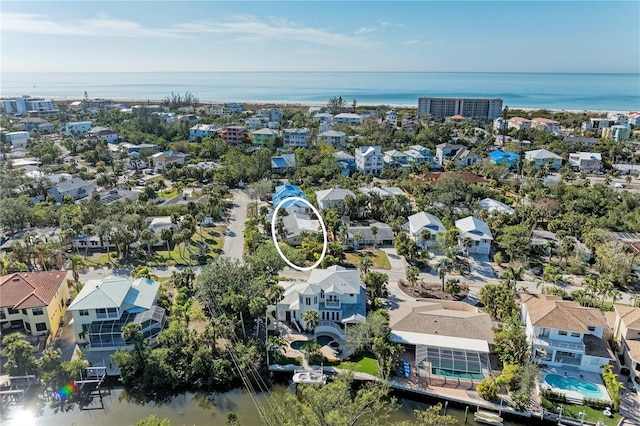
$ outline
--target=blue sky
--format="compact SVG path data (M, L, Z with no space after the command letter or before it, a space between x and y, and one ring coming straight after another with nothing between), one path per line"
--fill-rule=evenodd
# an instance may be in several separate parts
M43 2L3 0L0 4L1 72L47 71L56 72L110 71L418 71L523 72L640 72L640 2L544 1L532 2L510 1L495 2L427 1L394 2L374 1L258 1L195 1L191 2L147 1L132 2L114 1L49 1Z

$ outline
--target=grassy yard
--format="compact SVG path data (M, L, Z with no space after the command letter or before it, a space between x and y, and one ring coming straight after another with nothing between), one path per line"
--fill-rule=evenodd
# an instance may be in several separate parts
M335 368L348 370L370 374L374 376L378 376L378 368L377 363L375 358L372 354L366 353L350 357L348 361L343 361L333 365Z
M171 190L165 191L160 191L157 193L158 197L165 198L172 198L178 195L179 193L179 191L177 189L173 188Z
M357 267L360 263L360 259L366 255L369 255L373 263L373 269L391 269L390 263L386 253L380 250L367 250L353 253L346 253L345 256L346 257L345 261Z
M592 423L596 423L601 420L606 426L617 426L622 418L620 414L616 413L613 417L609 418L602 414L602 409L596 409L582 405L574 405L563 403L552 402L542 397L542 405L549 411L553 413L557 413L557 407L561 407L564 409L563 413L563 417L573 417L579 420L578 413L583 411L586 415L585 420Z

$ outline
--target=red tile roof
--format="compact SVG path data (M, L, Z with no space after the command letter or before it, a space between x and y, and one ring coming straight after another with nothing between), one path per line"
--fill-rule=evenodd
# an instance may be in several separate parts
M48 306L62 283L66 279L67 271L63 271L16 273L7 275L0 277L0 306L5 307L11 307L15 309L25 309L37 307L44 307Z

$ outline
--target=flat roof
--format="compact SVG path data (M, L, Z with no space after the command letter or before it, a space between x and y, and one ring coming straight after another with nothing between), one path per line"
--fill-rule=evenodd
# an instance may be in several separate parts
M487 341L482 340L472 339L420 333L401 331L395 331L391 330L391 340L397 343L419 345L423 345L435 347L451 348L456 349L486 353L490 353Z

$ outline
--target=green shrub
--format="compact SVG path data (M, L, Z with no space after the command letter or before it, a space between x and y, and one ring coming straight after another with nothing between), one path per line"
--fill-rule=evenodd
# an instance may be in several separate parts
M609 406L610 406L610 402L606 400L602 399L584 397L583 404L596 409L603 409Z
M566 396L564 393L551 391L552 390L544 390L544 388L541 392L541 395L545 398L551 401L564 402L566 401Z
M476 390L484 400L491 401L497 399L497 385L495 377L486 377L477 385Z

